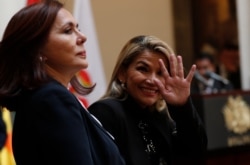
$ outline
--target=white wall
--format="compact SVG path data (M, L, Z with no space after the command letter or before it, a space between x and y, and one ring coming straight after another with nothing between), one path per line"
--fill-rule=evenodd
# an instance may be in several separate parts
M168 43L172 47L175 49L174 30L173 18L172 5L172 0L106 0L91 0L97 33L98 38L105 70L106 78L108 80L110 79L112 70L113 70L117 57L124 44L131 38L137 35L145 34L149 34L154 35L160 38Z
M236 0L237 8L237 14L239 34L240 57L241 69L242 89L245 90L249 90L250 88L250 1L248 0Z
M2 36L5 28L8 22L13 15L26 4L26 0L0 0L0 39L2 39Z

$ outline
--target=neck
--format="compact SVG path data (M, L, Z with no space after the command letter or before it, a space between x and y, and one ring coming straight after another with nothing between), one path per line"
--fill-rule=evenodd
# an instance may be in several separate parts
M58 72L58 71L50 67L47 67L46 69L49 76L57 81L67 88L70 81L72 77L73 76L70 76L65 73Z

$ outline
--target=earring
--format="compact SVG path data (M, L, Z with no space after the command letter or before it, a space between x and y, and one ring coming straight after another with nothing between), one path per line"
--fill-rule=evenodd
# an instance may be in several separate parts
M40 55L39 59L42 63L43 62L47 61L47 57L41 56Z
M159 99L158 101L157 99L156 106L157 111L159 111L159 112L165 109L166 107L166 103L164 99Z
M127 84L123 83L123 81L119 80L122 88L124 90L126 89L126 85Z

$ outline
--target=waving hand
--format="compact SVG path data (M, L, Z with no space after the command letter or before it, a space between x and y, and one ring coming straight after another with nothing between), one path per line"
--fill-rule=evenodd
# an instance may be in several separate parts
M164 82L159 81L161 80L156 79L154 80L158 87L163 98L167 103L175 105L181 105L185 104L190 94L190 89L192 78L193 78L196 67L195 65L192 66L189 72L185 78L183 66L182 57L180 56L171 55L169 61L170 59L170 74L169 72L166 68L162 60L160 58L159 63L161 67L161 71L164 78Z

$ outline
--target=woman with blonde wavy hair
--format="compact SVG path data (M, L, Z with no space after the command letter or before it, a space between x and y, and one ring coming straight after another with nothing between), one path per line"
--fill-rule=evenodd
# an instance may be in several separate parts
M122 49L119 56L106 92L102 98L89 107L89 111L99 119L103 125L114 137L120 151L128 165L170 165L175 160L200 160L206 148L207 138L202 122L190 99L190 86L196 67L194 64L187 75L185 75L181 56L175 56L173 51L165 42L154 36L146 35L140 35L129 40Z

